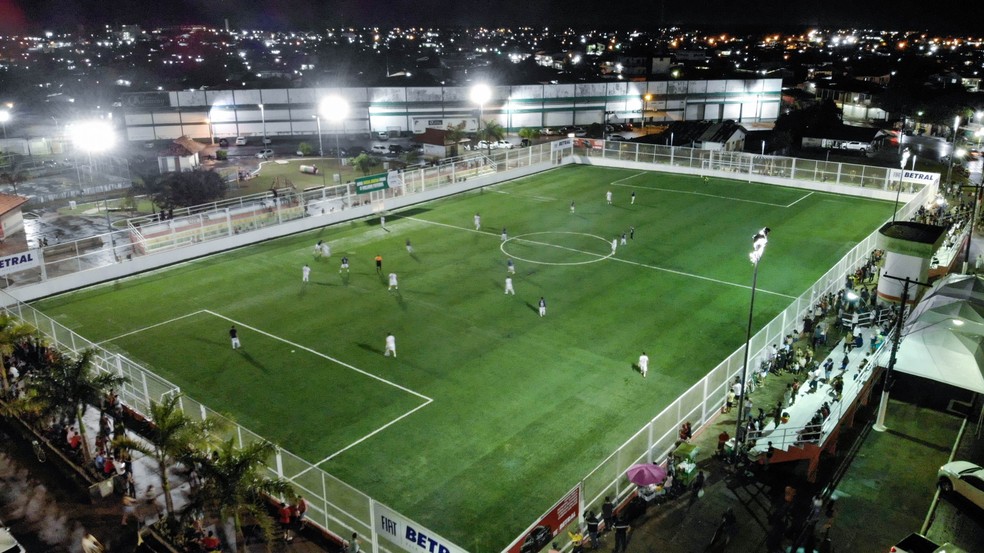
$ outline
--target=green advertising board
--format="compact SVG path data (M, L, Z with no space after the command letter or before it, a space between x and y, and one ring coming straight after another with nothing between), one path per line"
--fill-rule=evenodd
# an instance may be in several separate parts
M375 191L387 189L389 188L388 181L388 174L384 173L358 178L356 178L355 182L357 194L363 194Z

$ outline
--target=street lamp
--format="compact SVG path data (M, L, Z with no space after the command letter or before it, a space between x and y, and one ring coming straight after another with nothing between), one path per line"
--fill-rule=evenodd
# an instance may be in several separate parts
M948 168L946 180L948 184L952 182L951 178L953 166L953 159L955 154L957 134L959 126L960 119L959 115L955 117L954 122L953 140L952 144L951 151L949 158Z
M317 123L318 134L319 140L319 157L324 157L323 144L322 140L321 121L320 115L313 115L312 118L316 119Z
M344 122L344 120L348 113L349 107L347 102L341 97L334 96L323 99L319 106L319 114L341 126ZM336 153L339 158L339 165L340 167L342 158L339 143L339 129L336 129Z
M903 151L900 163L900 175L895 203L893 209L893 213L892 222L894 223L896 219L897 210L904 174L905 166L911 154L908 148Z
M764 253L768 240L768 236L771 231L770 227L764 227L753 235L753 250L749 254L749 258L753 265L753 274L749 312L743 365L741 375L741 392L739 398L735 438L734 456L737 460L741 448L742 438L746 437L742 427L744 422L742 417L745 400L748 393L747 386L747 376L750 353L750 343L752 331L755 295L757 284L757 277L759 262Z
M265 109L263 103L257 105L261 111L262 131L263 138L261 143L266 144L267 137L265 123Z
M213 146L215 144L213 130L212 123L210 118L206 117L205 120L206 124L208 125L208 129L210 138L210 142Z
M641 129L645 129L646 119L646 113L648 104L652 101L654 95L648 93L643 96L644 103L643 101Z
M2 125L3 131L4 139L7 139L6 123L11 119L11 115L9 110L3 109L5 110L0 110L0 125Z
M490 100L492 95L492 91L490 87L482 82L472 87L470 96L473 103L479 104L480 114L477 134L478 134L481 139L482 121L484 117L484 104ZM490 137L485 137L488 151L488 155L490 155L491 145L488 139Z

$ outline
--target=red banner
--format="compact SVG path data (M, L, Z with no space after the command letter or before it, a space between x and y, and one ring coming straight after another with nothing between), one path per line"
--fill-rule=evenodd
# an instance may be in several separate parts
M545 547L566 527L580 518L580 486L576 486L550 509L536 524L507 548L504 553L537 553Z

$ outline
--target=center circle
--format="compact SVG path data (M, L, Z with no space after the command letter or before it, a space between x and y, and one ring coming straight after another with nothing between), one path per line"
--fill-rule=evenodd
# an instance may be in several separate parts
M611 241L596 235L576 232L556 231L543 231L523 234L508 238L500 244L500 248L503 253L510 257L527 263L558 266L584 265L605 260L613 256L614 252L607 253L607 255L578 249L572 247L539 241L530 237L546 235L576 235L603 241L606 248L611 247ZM556 262L542 261L521 257L507 251L506 245L514 241L527 243L534 246L540 246L565 250L584 255L592 256L595 258L584 261Z

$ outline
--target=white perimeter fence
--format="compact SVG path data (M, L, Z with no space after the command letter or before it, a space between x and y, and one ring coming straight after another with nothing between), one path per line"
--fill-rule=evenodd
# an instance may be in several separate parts
M169 228L162 246L137 253L130 238L147 240L145 230L163 223L152 218L133 219L124 231L47 247L43 269L14 273L12 283L26 284L120 262L128 255L151 255L212 239L202 230L205 219L224 218L230 231L221 237L285 223L293 218L315 217L354 206L406 195L423 195L426 191L490 174L501 175L493 183L510 179L521 169L544 163L552 165L571 161L572 146L562 141L524 149L493 151L491 157L481 155L459 158L450 163L401 173L402 186L356 196L352 184L308 190L274 198L267 193L178 211L165 224ZM703 425L722 407L729 382L741 369L744 348L738 349L654 418L581 480L585 504L598 505L605 495L623 499L633 488L623 474L633 464L661 459L674 447L679 426L684 420ZM888 186L888 169L842 164L778 158L763 162L755 155L717 152L710 156L706 151L609 142L606 148L588 153L620 161L645 162L657 170L672 171L686 159L688 168L737 167L753 181L771 182L777 170L787 179L816 174L840 183L855 182L857 186ZM373 524L373 499L287 450L279 449L266 464L267 475L288 480L310 503L309 520L341 537L356 532L370 539L374 553L384 549ZM75 332L5 292L0 292L3 312L34 326L59 348L75 353L91 348L97 369L126 377L129 382L120 390L121 400L138 413L148 413L149 402L180 392L178 387L120 354L88 341ZM821 295L839 290L846 275L863 263L876 244L876 232L861 242L784 311L752 338L750 359L757 360L768 343L776 343L802 319L802 315ZM221 438L233 438L240 446L265 439L193 399L183 395L180 408L195 419L220 419L226 422ZM925 185L899 212L903 220L935 195L935 187ZM250 212L250 228L232 228L232 212ZM338 221L327 217L326 224Z

